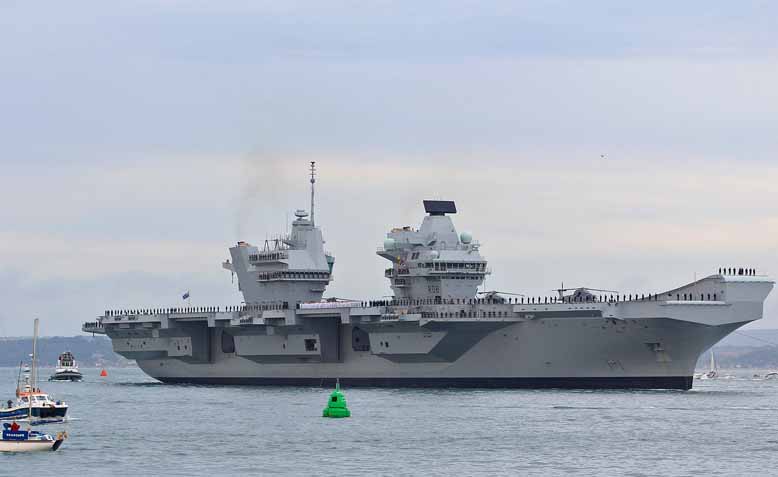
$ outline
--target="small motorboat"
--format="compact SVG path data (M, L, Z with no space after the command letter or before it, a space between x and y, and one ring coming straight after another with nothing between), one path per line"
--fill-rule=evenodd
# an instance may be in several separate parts
M56 436L32 430L21 430L19 425L15 422L11 423L3 423L2 437L0 440L0 452L22 452L45 451L56 451L67 437L67 432L59 432Z
M778 378L778 372L770 372L764 375L764 379L774 379Z
M32 417L41 420L61 420L65 418L69 406L64 401L54 400L47 394L41 391L40 388L33 388L26 385L24 389L18 392L17 407L23 407L30 408ZM0 410L1 415L4 410ZM31 401L31 406L28 402Z
M27 419L31 414L34 419L46 421L57 420L61 420L65 418L68 408L68 404L64 401L52 399L49 394L42 392L40 388L36 388L31 385L32 380L29 375L25 374L24 379L24 385L20 380L17 384L16 397L15 401L10 399L6 401L0 411L0 421L5 420L14 420Z
M81 381L83 377L79 370L73 354L69 351L66 351L59 355L56 369L54 374L49 377L49 381L75 381L73 382Z

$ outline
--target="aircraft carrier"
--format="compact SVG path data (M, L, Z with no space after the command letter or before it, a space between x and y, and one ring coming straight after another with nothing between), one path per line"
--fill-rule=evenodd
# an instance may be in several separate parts
M418 229L406 226L390 230L376 254L391 264L384 272L395 295L390 299L355 301L322 298L333 276L334 257L325 251L322 233L314 219L315 168L311 162L311 211L299 210L288 234L258 246L238 241L222 266L236 275L245 304L223 307L179 307L108 310L95 321L84 323L83 332L107 334L115 352L135 361L145 373L165 383L288 385L332 385L337 378L346 386L427 387L613 388L691 389L694 368L700 354L737 328L762 317L763 305L775 282L753 269L725 267L702 279L659 293L631 294L579 288L544 297L477 291L490 271L477 243L469 233L458 233L450 217L457 212L453 201L423 201L426 215ZM359 270L347 271L356 277Z

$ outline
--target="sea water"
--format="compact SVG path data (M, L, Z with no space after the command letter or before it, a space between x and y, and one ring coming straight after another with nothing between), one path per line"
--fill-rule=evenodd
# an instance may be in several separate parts
M199 475L339 475L344 476L407 475L621 475L638 476L735 475L778 475L778 381L753 378L754 371L737 372L732 379L695 381L693 391L631 391L343 389L353 416L348 419L325 419L320 416L331 389L303 387L279 387L163 385L146 376L138 369L108 369L108 377L101 378L97 369L84 369L85 379L79 383L42 382L39 387L70 405L68 422L43 427L51 433L66 429L70 436L58 452L0 455L0 475L78 476ZM0 400L13 399L17 370L0 368Z

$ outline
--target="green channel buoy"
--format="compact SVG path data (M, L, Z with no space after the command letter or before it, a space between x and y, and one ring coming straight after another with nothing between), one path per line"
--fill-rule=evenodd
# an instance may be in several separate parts
M336 418L343 418L350 417L350 412L347 406L346 400L344 396L340 391L339 380L337 380L335 389L331 394L327 404L322 413L323 417Z

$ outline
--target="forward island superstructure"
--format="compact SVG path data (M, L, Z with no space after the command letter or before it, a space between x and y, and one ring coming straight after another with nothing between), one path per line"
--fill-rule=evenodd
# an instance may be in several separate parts
M321 229L314 224L314 169L311 163L311 211L298 210L290 233L259 247L239 241L222 266L236 275L245 301L241 306L165 308L106 311L98 320L84 324L83 331L109 335L116 352L136 362L150 376L168 383L303 385L333 385L338 378L347 386L633 388L690 389L695 365L700 354L738 327L762 317L763 303L774 283L752 269L726 269L672 290L648 294L607 294L584 288L550 297L505 296L495 292L478 294L477 290L489 272L478 242L467 232L458 233L450 217L457 210L453 201L423 201L427 215L419 228L392 228L376 254L392 263L384 272L395 295L391 299L355 301L322 298L333 276L334 257L325 251Z

